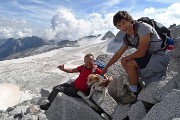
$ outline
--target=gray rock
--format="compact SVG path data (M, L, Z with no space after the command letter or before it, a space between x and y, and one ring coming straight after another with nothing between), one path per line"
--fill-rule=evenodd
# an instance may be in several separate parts
M143 120L169 120L176 117L180 117L180 112L179 114L180 108L180 90L175 89L173 90L159 103L158 103L154 106L153 107L148 113Z
M130 104L125 105L119 104L113 116L113 120L124 120L124 118L126 118L128 114L128 112L130 109Z
M20 113L26 113L26 109L30 106L24 106L26 105L22 106L18 106L9 113L10 115L14 115Z
M21 119L26 120L38 120L38 116L29 114L27 114Z
M130 120L142 120L145 116L147 113L145 109L144 104L140 101L137 102L131 106L130 111L129 109L128 115Z
M7 112L4 112L0 113L0 120L4 120L4 119L8 118L9 114Z
M117 106L117 103L107 92L105 98L102 98L101 100L102 94L102 92L95 91L93 95L92 94L92 98L98 106L102 108L107 114L111 116L115 111Z
M38 116L39 120L48 120L45 115L44 113L40 112L36 114Z
M50 93L50 90L48 89L43 89L45 88L41 89L40 93L41 95L41 97L48 97Z
M61 95L63 96L58 95L50 107L45 113L48 120L102 120L104 119L91 108L81 99L79 98L75 98L67 96L63 94Z
M139 94L137 99L141 101L144 101L149 103L156 104L158 101L155 99L154 99L152 95L156 92L158 86L160 85L161 87L161 84L164 84L164 81L158 81L150 83L148 86L147 85L145 89L142 89L142 90Z
M174 118L171 120L180 120L180 118Z
M160 86L157 86L156 90L152 95L152 97L158 101L164 100L163 99L169 92L172 92L170 91L177 88L176 85L175 81L171 81L167 83L167 81L163 81L165 82L160 82L162 83L158 85Z

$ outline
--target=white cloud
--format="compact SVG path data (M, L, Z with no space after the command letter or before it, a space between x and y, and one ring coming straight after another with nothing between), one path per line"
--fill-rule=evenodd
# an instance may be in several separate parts
M11 38L9 37L17 38L21 38L29 36L32 36L32 30L29 26L25 20L19 20L13 19L1 18L0 21L1 21L0 28L0 38Z
M12 37L12 34L11 34L13 30L12 28L7 27L5 28L0 28L0 38L8 38Z
M174 23L176 23L178 26L180 23L180 12L179 14L180 8L180 3L175 3L173 4L166 9L165 8L164 12L158 12L155 14L155 18L159 21L162 21L163 24L169 27L171 25Z
M74 15L68 10L62 9L64 10L59 10L53 17L51 21L52 27L52 28L46 30L44 36L46 39L65 40L65 39L72 40L76 40L79 38L89 35L100 34L107 31L113 29L111 30L115 29L112 24L112 14L108 14L104 16L98 13L94 13L90 14L89 15L86 19L76 19Z
M113 6L120 3L122 0L108 0L104 2L103 6Z
M13 28L7 27L3 28L0 28L0 37L1 39L6 38L12 38L10 37L17 38L23 38L28 36L32 36L32 30L28 28L26 28L19 30Z
M137 19L141 17L146 16L156 20L156 21L161 23L167 27L168 27L173 24L176 23L174 24L179 25L180 23L180 12L179 14L180 8L180 3L173 3L173 4L166 8L154 8L152 7L144 9L144 11L142 12L137 12L136 10L136 13L132 14L134 17L134 19Z
M151 7L150 8L146 8L144 11L145 14L153 14L155 12L155 8Z
M15 32L14 35L15 33L15 38L23 38L28 36L32 36L32 30L28 28L25 28L19 31L13 31Z

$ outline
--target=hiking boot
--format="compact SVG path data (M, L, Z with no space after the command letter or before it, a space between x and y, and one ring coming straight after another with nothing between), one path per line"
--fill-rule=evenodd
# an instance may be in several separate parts
M49 103L45 103L47 104L40 105L40 109L44 110L48 110L48 108L49 108L51 104Z
M128 85L126 84L123 85L123 90L125 93L120 99L119 103L120 101L120 103L125 105L131 103L132 104L136 102L137 100L137 95L135 95L135 93L130 90Z

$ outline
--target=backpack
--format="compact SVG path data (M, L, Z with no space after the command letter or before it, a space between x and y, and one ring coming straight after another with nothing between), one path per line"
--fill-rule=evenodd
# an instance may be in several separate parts
M161 50L165 51L168 47L168 46L172 46L174 45L174 41L171 36L170 31L169 29L164 26L160 23L157 22L153 19L151 19L147 17L142 17L140 18L136 21L137 23L138 24L142 22L146 23L152 26L156 31L160 37L163 41L161 45ZM134 28L135 30L138 29L139 24L138 26L137 24ZM128 44L130 44L132 46L130 42L129 43L127 39Z
M98 60L95 60L94 64L98 66L96 67L102 70L105 66L105 64Z

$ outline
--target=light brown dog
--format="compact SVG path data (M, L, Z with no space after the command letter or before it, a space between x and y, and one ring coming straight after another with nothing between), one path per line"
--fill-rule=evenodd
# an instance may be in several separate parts
M108 86L104 87L106 86L98 86L105 80L109 78L107 77L106 77L96 74L91 74L88 76L88 80L86 84L90 87L91 87L90 92L90 94L85 98L88 99L92 96L92 95L94 92L95 91L102 91L103 93L102 98L101 96L100 100L103 98L104 99L107 92L107 90Z

